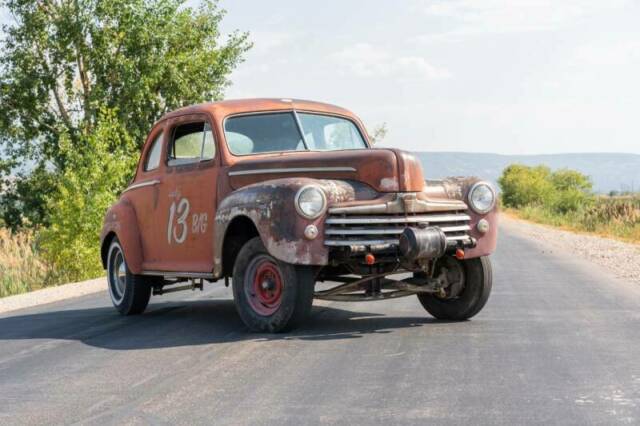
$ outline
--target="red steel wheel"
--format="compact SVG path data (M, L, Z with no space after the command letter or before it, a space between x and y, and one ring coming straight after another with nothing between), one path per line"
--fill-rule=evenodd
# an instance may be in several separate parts
M269 256L258 256L253 260L249 266L249 273L246 278L245 287L246 296L249 303L253 310L260 315L265 316L269 316L276 312L282 303L283 287L283 278L278 266Z
M262 332L279 332L292 329L299 325L310 313L314 294L315 276L313 268L294 265L277 260L268 253L260 238L256 237L246 242L236 257L233 272L233 291L235 306L241 318L251 331Z

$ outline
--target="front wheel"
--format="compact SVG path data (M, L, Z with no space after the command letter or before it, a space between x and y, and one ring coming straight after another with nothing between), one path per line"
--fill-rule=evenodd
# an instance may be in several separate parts
M434 274L436 277L443 275L446 279L448 285L439 293L426 293L418 294L418 298L425 309L437 319L458 321L468 319L479 313L488 300L492 286L492 270L491 263L488 257L483 257L464 260L459 260L454 257L446 257L439 260Z
M257 332L277 332L289 330L296 327L309 315L312 305L314 292L315 278L310 267L299 267L279 261L268 254L260 238L256 237L245 244L240 251L234 266L233 275L233 293L236 308L241 318L250 330Z
M114 307L123 315L133 315L143 313L147 306L151 295L151 286L146 276L133 274L129 269L126 263L123 250L117 238L114 238L109 248L107 266L107 273L109 292Z

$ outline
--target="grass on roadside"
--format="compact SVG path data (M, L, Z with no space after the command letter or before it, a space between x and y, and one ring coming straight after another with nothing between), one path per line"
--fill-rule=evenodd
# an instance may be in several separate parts
M36 255L33 234L27 232L17 233L12 233L6 229L0 228L0 297L5 297L11 295L27 292L41 288L51 283L53 275L51 269Z
M506 209L506 212L513 214L517 217L535 222L559 227L565 229L582 232L587 232L635 243L640 243L640 197L596 197L591 204L577 210L564 213L559 213L546 206L526 206L519 209Z

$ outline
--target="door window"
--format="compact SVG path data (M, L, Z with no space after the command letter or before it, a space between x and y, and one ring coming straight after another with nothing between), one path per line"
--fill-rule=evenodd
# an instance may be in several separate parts
M163 133L161 132L156 138L153 142L151 147L148 152L145 163L144 171L150 171L158 168L160 163L162 145L162 141Z
M174 131L168 161L169 166L189 164L201 161L212 160L215 156L215 143L212 130L208 122L194 122L177 126Z

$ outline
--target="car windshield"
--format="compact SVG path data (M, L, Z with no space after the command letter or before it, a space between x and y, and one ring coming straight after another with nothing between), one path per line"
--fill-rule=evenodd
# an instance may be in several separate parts
M359 130L352 121L340 117L309 113L285 112L287 113L274 113L256 114L231 117L225 120L224 128L227 143L231 152L235 155L246 155L259 153L308 150L321 151L356 149L365 149L367 146Z

